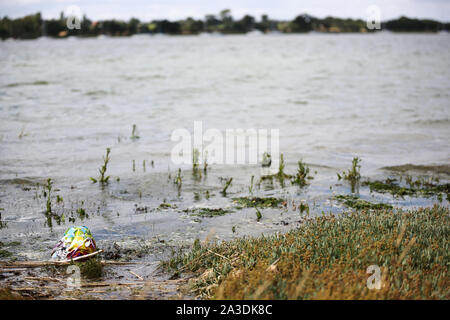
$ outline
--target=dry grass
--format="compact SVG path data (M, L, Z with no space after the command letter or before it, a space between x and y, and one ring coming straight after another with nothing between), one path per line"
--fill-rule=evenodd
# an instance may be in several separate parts
M176 256L163 264L166 268L178 271L190 271L198 276L191 284L191 289L203 298L228 299L450 299L449 269L450 265L449 252L450 219L448 208L436 206L432 208L403 212L394 210L358 211L338 217L326 216L309 220L301 227L283 235L235 240L214 245L197 245L187 254ZM381 269L382 286L380 290L369 290L366 285L369 275L366 271L369 265L378 265Z

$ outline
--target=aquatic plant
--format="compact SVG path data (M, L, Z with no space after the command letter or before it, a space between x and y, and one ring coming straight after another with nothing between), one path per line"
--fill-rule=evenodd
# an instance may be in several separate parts
M137 135L137 128L136 124L133 124L132 129L132 134L130 138L133 140L139 139L140 137L141 136Z
M427 180L423 178L415 181L410 177L406 177L406 182L410 187L400 185L400 182L395 178L388 178L384 181L379 180L371 181L369 180L361 182L363 186L368 186L371 192L386 193L391 193L394 197L415 196L431 197L433 196L442 197L442 193L447 195L447 200L450 200L450 183L440 184L435 183L431 180Z
M196 208L191 211L195 212L192 214L193 216L208 217L222 216L224 215L232 212L233 211L221 208Z
M227 192L227 190L231 184L231 183L233 179L232 177L227 180L226 181L225 185L222 191L222 194L225 196Z
M46 214L51 216L52 212L51 194L52 188L52 182L51 178L48 178L47 180L47 184L45 187L46 191L44 191L44 198L45 196L47 197L46 202Z
M362 167L358 164L362 161L358 157L354 157L352 160L352 167L345 172L346 171L343 171L341 176L338 172L337 175L339 180L343 179L349 181L351 185L351 192L354 193L356 188L359 183L361 177L360 172L360 168Z
M253 192L254 176L252 174L251 178L250 183L249 189L248 187L249 193L253 193Z
M256 206L255 208L256 212L257 222L259 222L261 220L262 216L261 212L260 211Z
M280 198L270 197L263 198L261 197L240 197L236 198L231 199L240 206L243 207L249 207L274 208L279 207L281 203L282 204L284 200Z
M109 154L110 156L110 148L106 148L106 156L102 157L104 162L101 168L99 168L99 171L100 175L98 179L98 180L91 177L90 178L93 182L94 183L100 182L103 186L103 184L107 184L110 177L111 176L106 176L105 178L105 174L107 170L107 166L110 159Z
M7 223L4 221L2 221L2 216L0 211L0 229L6 228L7 227ZM0 208L1 210L4 208Z
M308 203L307 203L303 201L301 201L299 205L299 208L300 214L303 214L303 212L306 212L308 216L310 212L310 209Z
M309 167L301 160L299 160L298 163L298 167L297 172L293 179L292 178L292 183L295 184L300 185L298 186L303 187L307 185L309 180L313 179L313 177L309 175L309 171L310 171Z
M210 245L198 246L185 253L179 253L161 264L165 269L194 273L197 277L190 282L192 292L202 298L223 299L439 299L449 300L450 296L448 289L448 266L450 247L447 236L450 231L450 212L448 208L436 206L406 212L389 209L368 211L364 210L351 212L342 216L326 215L313 219L305 219L302 227L282 234L252 238L242 238ZM367 286L370 275L366 269L373 264L380 268L381 289L371 291ZM207 281L201 276L210 271Z
M332 197L345 205L345 206L356 209L360 210L363 209L389 209L393 208L392 205L384 203L375 203L364 200L354 195L335 195L337 196Z
M203 170L206 175L207 172L208 164L207 160L208 154L207 150L205 153L203 165Z
M182 183L181 168L179 168L178 171L177 175L174 180L174 184L176 184L177 185L179 190L181 189Z

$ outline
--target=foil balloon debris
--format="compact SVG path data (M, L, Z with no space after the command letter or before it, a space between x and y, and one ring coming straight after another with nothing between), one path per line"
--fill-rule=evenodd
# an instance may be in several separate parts
M52 254L52 260L68 260L72 259L96 252L97 248L93 237L90 231L87 227L83 226L79 227L72 227L66 230L64 235L53 249Z

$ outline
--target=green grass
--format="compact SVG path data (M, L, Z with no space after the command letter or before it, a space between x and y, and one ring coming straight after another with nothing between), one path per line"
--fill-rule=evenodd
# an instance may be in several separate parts
M195 277L190 284L192 292L203 298L222 299L450 299L449 263L450 259L450 217L448 208L436 206L432 208L419 209L405 212L393 209L375 210L361 210L345 213L337 217L329 215L313 219L306 219L302 226L285 234L277 235L243 238L211 245L199 243L186 253L179 253L162 263L163 268L177 273L186 272L192 273ZM368 279L367 268L372 265L378 265L381 271L381 290L369 290L366 285Z

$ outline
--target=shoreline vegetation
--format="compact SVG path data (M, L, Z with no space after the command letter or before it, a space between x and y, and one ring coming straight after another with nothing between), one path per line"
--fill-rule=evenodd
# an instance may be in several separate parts
M99 35L118 36L129 36L137 34L197 35L202 33L223 34L245 34L250 32L271 33L304 33L311 32L334 33L364 33L378 31L368 29L364 20L360 19L346 19L333 17L319 18L306 14L299 15L292 20L271 20L268 15L264 14L258 19L250 15L246 15L240 19L234 19L230 10L226 9L217 14L206 15L204 19L196 19L189 17L183 20L171 21L165 19L144 22L134 18L124 21L114 19L94 21L85 16L80 19L80 28L69 30L67 26L67 18L62 12L59 19L42 19L41 13L32 14L21 18L11 19L5 16L0 21L0 38L4 40L9 38L20 39L34 39L44 36L56 38L65 38L69 36L94 37ZM381 30L396 32L431 32L450 31L450 23L427 19L415 19L402 16L397 19L381 22Z
M65 299L73 296L96 299L108 298L110 293L123 294L118 287L133 288L130 299L155 297L149 284L176 285L177 289L171 293L157 293L159 298L182 297L205 299L450 299L449 260L450 210L443 202L445 197L449 202L450 185L436 177L413 177L407 174L410 170L431 173L446 171L447 165L429 166L406 165L382 168L401 172L400 176L385 181L361 179L359 157L354 157L350 169L337 174L338 181L344 180L357 191L350 194L332 194L330 198L345 206L337 212L311 215L308 202L292 203L283 198L253 195L254 176L250 179L249 196L230 195L233 206L222 208L199 207L183 211L197 218L213 219L244 208L255 209L255 222L261 221L263 208L286 210L291 204L294 211L298 211L298 226L286 232L252 237L246 236L220 242L215 241L208 235L203 242L196 238L191 246L172 247L172 252L160 260L157 268L168 280L145 279L138 274L132 273L136 281L125 281L110 276L118 270L104 270L96 259L80 266L84 281L81 289L64 296L65 280L59 268L51 268L42 276L37 268L31 275L15 274L17 280L3 282L0 286L0 299ZM358 191L360 187L369 187L371 193L390 194L394 197L434 197L440 202L430 207L403 209L384 202L372 202L361 198ZM149 253L146 247L122 251L114 243L111 248L103 248L109 264L139 264L140 258ZM278 172L269 178L279 180L282 188L284 179L300 188L306 188L313 179L307 164L300 159L296 176L286 174L283 156ZM44 191L47 221L54 219L58 225L65 219L54 212L54 205L63 200L52 186L52 180L48 179ZM19 242L0 243L0 260L4 267L19 267L32 261L16 261L13 247L20 246ZM374 269L379 271L380 289L369 289L370 279L374 279ZM29 279L47 284L43 287L23 287ZM105 174L110 152L107 148L104 167L98 171ZM199 164L194 160L192 176L198 175ZM163 202L160 206L161 210L178 206ZM179 169L180 186L176 189L181 190L181 174ZM99 285L102 289L93 291ZM100 296L91 296L94 292ZM231 182L231 178L223 180Z
M187 286L198 298L207 299L450 299L449 257L450 247L448 240L450 229L449 208L436 205L431 208L423 208L407 211L393 209L357 210L337 216L327 215L313 219L305 218L303 225L284 234L236 239L218 244L201 243L197 240L189 252L177 254L167 261L161 262L164 268L178 275L189 272L193 277ZM381 289L369 289L368 285L374 266L380 267Z

